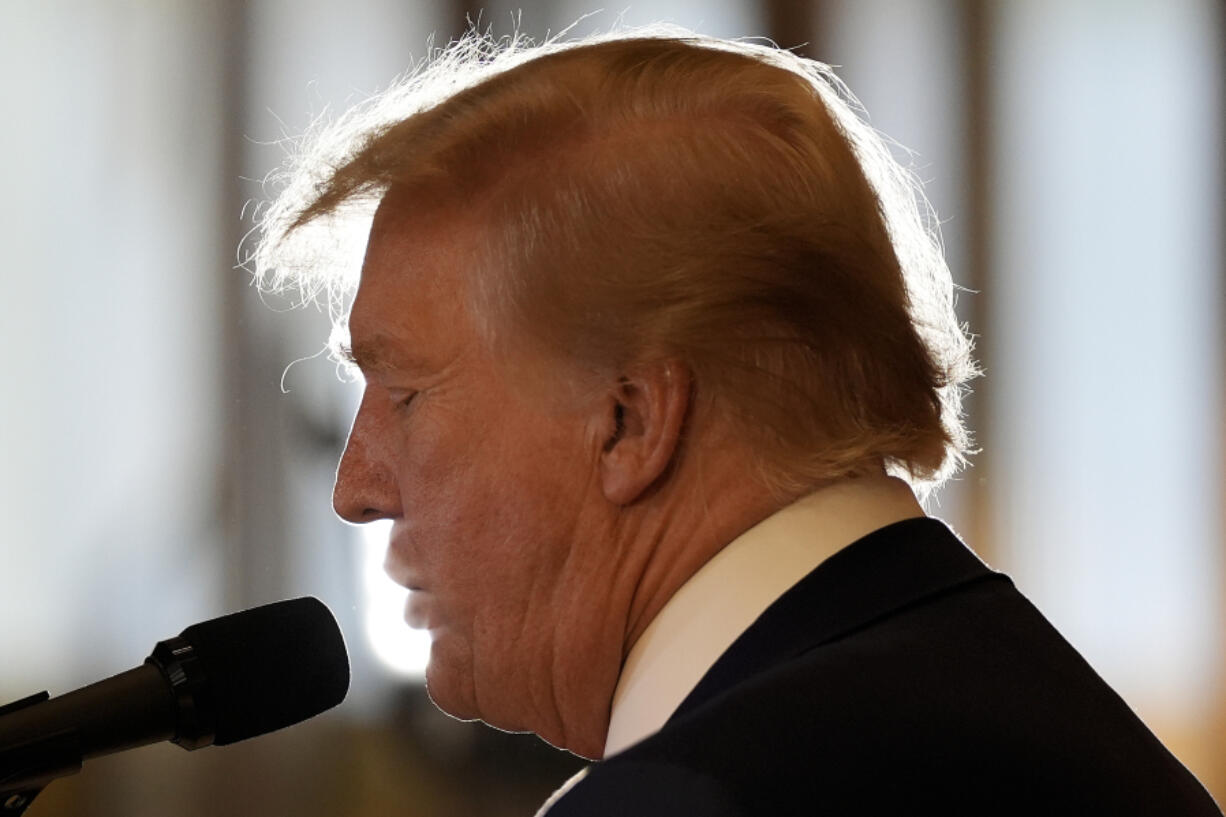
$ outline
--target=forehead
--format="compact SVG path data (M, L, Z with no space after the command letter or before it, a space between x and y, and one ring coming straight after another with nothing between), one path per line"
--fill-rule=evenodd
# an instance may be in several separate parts
M469 307L469 270L474 262L471 239L473 227L455 214L444 212L414 213L390 195L380 206L373 221L366 254L349 319L351 345L359 362L387 364L406 363L409 356L426 356L474 340L474 322Z

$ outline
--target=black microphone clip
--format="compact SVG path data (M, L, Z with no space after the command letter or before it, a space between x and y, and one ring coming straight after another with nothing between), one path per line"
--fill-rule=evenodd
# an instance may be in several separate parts
M152 653L146 660L146 664L157 666L170 685L175 701L177 730L171 741L187 749L192 750L213 744L215 736L215 707L207 682L207 678L196 647L182 636L176 636L157 643Z

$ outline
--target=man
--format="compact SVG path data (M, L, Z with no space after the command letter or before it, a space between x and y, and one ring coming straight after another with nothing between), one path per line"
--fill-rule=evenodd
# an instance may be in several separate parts
M915 500L960 466L969 447L959 414L962 385L976 372L953 312L950 278L909 178L851 107L848 93L823 67L774 49L697 38L638 34L525 50L468 40L343 125L305 161L266 221L260 266L293 275L317 235L359 204L377 204L342 354L362 371L366 388L336 480L335 510L349 522L392 519L387 572L411 591L406 618L432 635L427 689L443 711L529 732L600 763L550 801L549 815L778 815L852 812L1219 814L1206 792L1009 583L981 563ZM304 285L340 287L325 276Z

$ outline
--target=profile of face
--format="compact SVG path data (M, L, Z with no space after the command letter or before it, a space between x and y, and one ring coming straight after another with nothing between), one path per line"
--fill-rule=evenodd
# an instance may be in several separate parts
M614 414L612 399L559 400L525 389L517 382L516 357L488 347L467 307L465 269L471 262L471 224L449 217L410 218L389 196L376 215L349 323L353 356L365 379L364 393L337 476L334 497L335 512L351 523L392 520L385 570L410 592L406 615L409 625L428 630L432 639L426 686L438 707L461 718L480 718L503 729L533 731L553 743L593 757L600 753L595 737L576 738L573 725L594 716L581 710L612 690L620 664L629 589L618 573L619 554L608 533L613 515L598 474Z

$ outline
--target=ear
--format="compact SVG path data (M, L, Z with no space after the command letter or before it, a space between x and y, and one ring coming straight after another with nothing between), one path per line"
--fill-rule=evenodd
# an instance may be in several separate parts
M680 436L690 404L692 379L688 368L675 359L642 365L623 375L606 403L607 413L604 422L605 439L600 462L600 474L603 492L607 499L619 505L627 505L639 498L663 475L678 454Z

